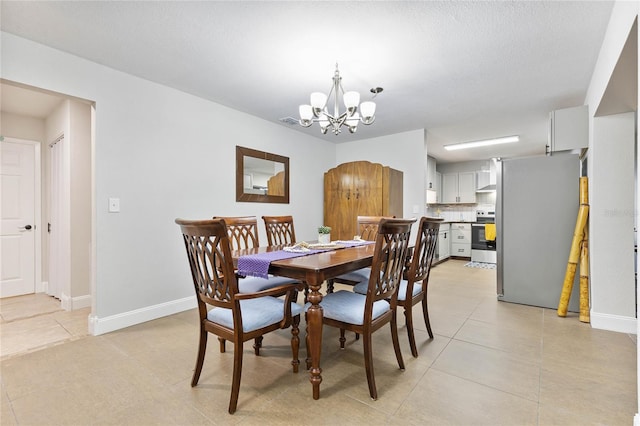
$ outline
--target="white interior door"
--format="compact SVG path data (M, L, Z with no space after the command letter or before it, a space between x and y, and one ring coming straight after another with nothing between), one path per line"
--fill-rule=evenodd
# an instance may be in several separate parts
M1 190L0 213L1 220L0 227L0 256L1 260L0 297L8 297L31 293L35 292L35 245L36 239L35 224L35 145L2 141L0 147L0 186Z

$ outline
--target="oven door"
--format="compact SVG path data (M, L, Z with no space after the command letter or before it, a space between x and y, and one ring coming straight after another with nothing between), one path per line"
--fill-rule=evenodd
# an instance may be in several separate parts
M496 251L496 240L489 241L485 239L485 223L476 223L472 225L472 236L471 240L472 250Z

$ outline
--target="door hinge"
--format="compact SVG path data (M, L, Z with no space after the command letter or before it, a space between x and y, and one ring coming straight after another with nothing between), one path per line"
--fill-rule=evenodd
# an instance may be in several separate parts
M51 231L51 223L48 223L47 226L47 232L50 233Z

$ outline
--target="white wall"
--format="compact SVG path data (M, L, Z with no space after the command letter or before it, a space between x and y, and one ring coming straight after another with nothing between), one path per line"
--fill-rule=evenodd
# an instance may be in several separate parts
M44 120L37 118L3 112L0 115L0 132L3 136L42 142L44 137Z
M424 144L424 131L420 129L403 133L340 144L336 145L336 162L334 166L346 162L364 160L385 165L403 172L403 214L404 218L419 217L425 214L425 166L424 159L426 155Z
M71 250L71 281L70 285L71 309L91 306L91 300L90 271L91 251L91 105L75 101L69 101L69 109L70 131L69 140L70 144L71 188L70 210L71 228L70 242Z
M184 93L120 72L6 33L2 33L2 78L92 101L96 104L94 156L96 228L95 308L91 317L94 333L98 334L196 306L188 267L175 218L206 218L215 215L250 215L293 214L296 225L296 233L301 240L315 238L316 228L322 222L323 202L323 173L335 165L335 148L333 144ZM291 204L235 203L235 148L240 145L290 157L291 186ZM107 213L108 197L120 197L121 213Z
M592 327L627 332L636 332L635 308L630 309L635 291L633 276L634 270L632 260L633 247L629 248L632 241L635 215L634 208L634 173L633 158L636 124L631 116L594 117L599 105L603 98L616 65L639 11L639 2L616 2L584 102L589 108L589 166L590 186L589 190L590 204L590 249L591 321ZM625 251L631 252L625 256ZM613 256L613 251L619 255Z
M594 328L618 329L617 331L635 332L636 326L634 247L635 205L635 189L634 156L629 154L634 152L635 138L635 112L626 113L594 118L593 133L594 144L590 153L590 160L593 164L591 169L590 180L593 184L590 193L590 240L591 304L591 322Z

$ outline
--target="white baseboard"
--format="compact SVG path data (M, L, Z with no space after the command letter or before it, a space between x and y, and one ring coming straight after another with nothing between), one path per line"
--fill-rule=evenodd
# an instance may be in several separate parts
M71 297L68 295L64 293L62 293L60 297L61 305L62 309L64 309L66 311L71 311Z
M195 296L191 296L185 298L142 308L102 318L98 317L93 314L89 316L89 332L96 336L138 324L177 313L185 311L197 307Z
M85 295L81 296L73 297L71 299L71 310L75 310L84 308L89 307L91 307L92 299L91 295Z
M637 334L637 319L634 317L629 317L607 314L590 311L590 323L593 328L632 334Z
M636 413L634 417L633 425L636 426L640 426L640 414Z
M41 281L40 283L36 282L35 294L36 293L46 293L46 292L48 289L48 281Z

